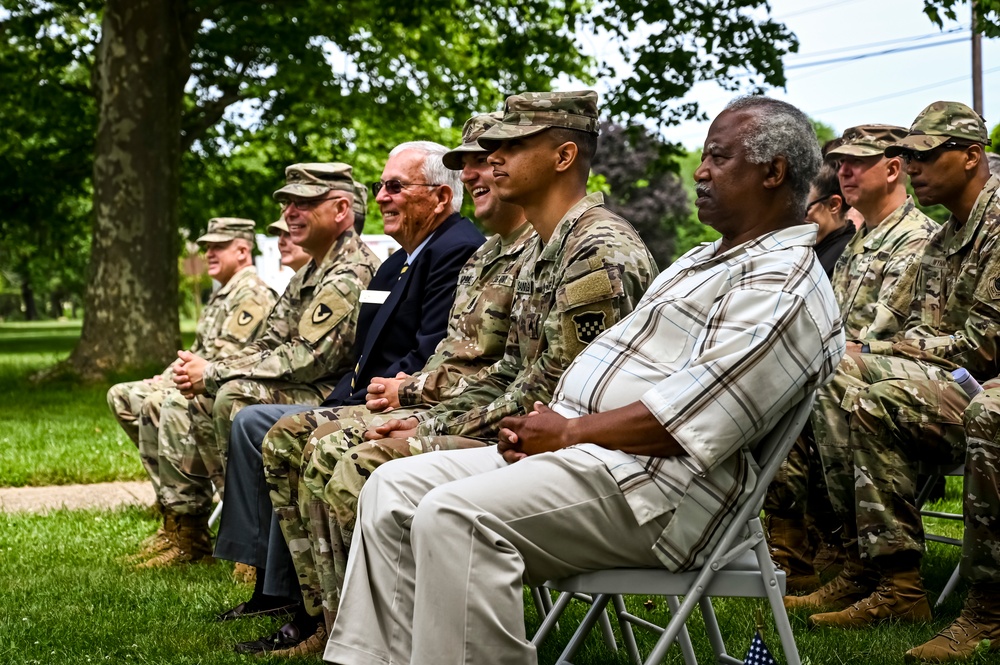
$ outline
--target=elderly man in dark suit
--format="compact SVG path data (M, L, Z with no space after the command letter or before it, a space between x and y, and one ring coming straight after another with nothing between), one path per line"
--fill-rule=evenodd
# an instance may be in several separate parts
M363 404L371 378L418 371L446 332L448 315L454 296L459 270L485 237L459 212L463 192L457 173L442 167L441 158L448 148L429 142L410 142L396 147L390 154L380 181L371 186L383 216L385 231L403 247L387 259L361 297L355 349L357 360L354 370L343 375L333 392L323 403L324 407ZM267 431L284 417L310 417L313 407L301 405L269 405L244 408L234 417L227 472L227 494L215 553L216 557L258 566L258 578L252 599L219 616L223 620L290 610L299 596L293 567L279 529L273 525L274 515L262 473L261 442ZM238 651L253 652L289 646L299 640L298 631L287 629L293 622L274 635L236 646Z

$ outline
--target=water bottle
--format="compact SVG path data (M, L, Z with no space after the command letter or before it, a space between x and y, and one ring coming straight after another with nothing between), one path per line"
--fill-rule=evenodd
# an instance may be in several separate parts
M966 393L970 399L974 398L983 391L982 387L969 373L965 368L959 368L951 372L954 379Z

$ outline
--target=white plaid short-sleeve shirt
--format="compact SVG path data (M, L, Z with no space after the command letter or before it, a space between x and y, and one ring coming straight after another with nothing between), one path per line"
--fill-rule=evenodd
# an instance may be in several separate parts
M557 387L551 408L568 417L610 410L641 400L688 454L673 458L638 456L589 444L579 446L605 463L620 486L639 524L674 511L654 550L667 569L677 571L700 565L706 551L721 534L739 501L752 490L759 468L751 455L753 446L793 404L830 378L845 350L842 324L832 288L813 251L817 227L805 224L770 233L717 255L718 242L697 247L680 258L656 279L634 311L593 341L570 365Z

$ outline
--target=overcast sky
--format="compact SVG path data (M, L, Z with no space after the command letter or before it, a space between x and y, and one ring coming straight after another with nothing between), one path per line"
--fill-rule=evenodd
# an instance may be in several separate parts
M922 13L923 0L771 0L773 17L785 23L800 40L799 52L785 57L787 88L768 91L769 95L786 100L839 132L857 124L884 123L909 126L919 111L932 101L942 99L959 101L972 105L971 72L971 51L968 8L964 7L958 21L939 29ZM984 114L990 128L1000 122L1000 40L983 39ZM697 100L710 118L715 116L733 95L712 83L695 86L688 98ZM700 148L709 124L691 122L664 131L665 137L691 148ZM595 43L596 39L584 37L582 41L598 57L616 58L609 46ZM800 65L894 49L899 52L816 66ZM913 47L937 43L943 44L926 48Z

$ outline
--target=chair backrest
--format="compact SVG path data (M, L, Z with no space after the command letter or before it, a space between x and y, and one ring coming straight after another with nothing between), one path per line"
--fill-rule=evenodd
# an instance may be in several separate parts
M706 567L711 564L712 560L729 550L737 536L742 534L749 520L758 515L761 509L767 489L810 416L815 393L809 393L785 414L757 446L757 459L760 469L754 488L748 500L742 504L710 557L706 562Z

